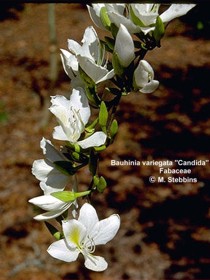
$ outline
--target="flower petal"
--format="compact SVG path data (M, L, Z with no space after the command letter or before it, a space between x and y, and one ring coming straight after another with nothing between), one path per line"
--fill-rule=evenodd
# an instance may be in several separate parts
M103 6L104 8L104 4L92 4L93 7L92 7L88 5L87 6L88 11L90 16L92 20L95 24L95 25L104 30L106 30L100 18L100 11Z
M60 191L64 189L68 182L70 177L62 173L58 170L56 169L54 165L49 162L45 160L35 160L32 166L32 173L37 179L41 181L40 186L44 191L45 188L45 194L49 194L54 191Z
M90 117L90 109L89 105L88 100L85 93L83 88L79 87L81 88L74 89L73 88L72 93L70 97L70 105L77 113L78 111L82 122L84 126L86 125Z
M100 56L100 49L99 47L100 41L96 32L93 26L88 26L90 27L87 27L83 36L82 42L83 44L82 48L83 52L81 52L81 55L89 58L90 59L97 61L99 56Z
M79 216L78 221L85 226L87 230L87 234L89 234L89 233L95 225L99 220L98 221L98 216L94 207L88 203L86 203L81 207Z
M124 25L120 24L120 27L116 37L115 45L114 50L117 54L121 64L123 67L127 67L135 57L134 52L134 45L133 40L130 34L127 29Z
M59 151L52 145L51 141L46 139L43 137L40 143L40 147L42 148L43 152L43 153L49 161L53 162L55 161L64 160L66 159L63 154Z
M74 250L67 247L65 242L64 239L59 240L51 244L47 250L48 253L53 257L60 260L67 262L71 262L76 260L79 254L79 251L76 249L74 249Z
M63 126L56 126L55 128L54 126L53 134L53 138L58 140L65 141L69 141L69 140L62 127Z
M134 3L136 4L131 4L131 6L133 10L134 14L135 14L139 21L140 26L143 27L147 27L156 22L156 19L158 15L158 11L160 4L138 4Z
M67 41L68 45L68 49L74 54L76 55L79 54L79 53L81 49L81 45L77 42L75 40L69 39Z
M145 93L151 93L155 91L158 87L159 85L159 81L155 80L153 80L151 81L145 85L141 90L140 88L140 92Z
M113 239L117 232L120 226L120 219L119 215L115 214L114 214L109 217L100 221L93 227L91 232L90 233L90 237L93 238L94 244L96 245L100 245L105 244L111 240L112 239Z
M70 100L63 96L56 95L51 97L51 102L52 104L50 108L49 109L55 116L60 125L61 125L64 132L68 138L70 142L73 142L75 139L74 131L74 127L71 125L70 121L73 122L74 120L74 115L72 110L70 110Z
M104 258L99 256L91 255L90 254L83 257L85 257L85 267L91 270L99 272L99 271L103 271L107 269L108 265Z
M69 105L70 101L65 97L60 95L56 95L51 97L51 102L52 104L50 108L49 109L56 117L59 121L60 123L68 125L69 115Z
M97 147L102 145L105 144L106 139L107 137L105 133L101 131L97 132L96 132L89 137L83 140L76 142L84 149L91 147Z
M139 26L135 25L131 20L127 18L123 15L118 14L117 12L112 12L114 11L110 12L108 10L108 15L112 23L113 22L117 27L121 27L120 26L122 23L132 35L132 33L137 33L141 30Z
M42 181L46 181L47 179L48 174L52 171L54 167L53 167L52 163L48 162L45 161L47 160L41 159L40 160L36 160L33 162L32 169L32 173L38 180Z
M62 210L67 208L65 207L69 205L72 203L67 203L60 200L51 195L43 195L41 196L35 197L29 200L29 202L47 211Z
M42 214L40 214L34 217L35 220L40 220L38 221L50 219L60 216L63 213L70 207L72 203L66 203L50 195L44 195L42 196L36 197L29 200L29 202L43 209L49 211Z
M197 5L195 4L172 4L167 10L160 15L160 19L161 18L163 22L168 22L176 18L184 15L190 10Z
M66 208L63 208L61 211L61 209L50 211L40 214L34 217L35 220L39 221L43 221L51 219L53 219L59 216L66 211L69 207L68 203L66 206Z
M109 72L106 68L96 64L94 61L82 56L78 56L78 61L80 65L80 66L84 71L96 84L105 80L110 79L114 76L114 72L113 69L110 71Z
M75 56L69 52L63 49L61 49L61 59L64 70L66 73L70 78L70 79L74 79L75 75L78 71L78 62Z
M62 225L63 231L65 238L66 242L70 248L78 248L82 247L80 245L85 237L87 233L87 231L85 227L80 221L73 219L71 220L66 220L62 221Z

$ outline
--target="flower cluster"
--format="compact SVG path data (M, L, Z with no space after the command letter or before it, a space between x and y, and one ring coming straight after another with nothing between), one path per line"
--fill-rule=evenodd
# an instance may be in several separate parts
M32 167L32 173L40 182L40 187L43 194L28 201L46 211L33 217L45 222L52 235L57 239L48 249L48 253L55 258L68 262L75 261L80 253L85 257L85 267L95 271L104 271L107 267L107 263L102 257L93 255L96 245L105 244L115 236L120 226L120 218L115 213L106 219L99 221L96 211L88 202L84 203L84 199L90 201L92 194L98 191L102 193L107 185L105 178L99 174L99 154L113 142L118 129L118 125L115 114L121 98L134 91L144 93L151 93L158 88L159 82L154 79L154 72L152 67L144 58L148 51L160 46L160 42L168 22L177 17L186 14L195 4L173 4L159 15L160 4L94 4L87 6L91 18L97 26L108 31L109 35L100 40L93 26L86 27L81 44L71 39L68 40L68 50L61 49L61 59L64 70L71 80L71 91L70 96L55 95L51 97L51 105L49 109L59 123L54 129L52 135L54 139L62 142L58 149L48 140L44 138L40 141L40 146L43 152L44 159L35 160ZM91 178L86 190L80 191L76 178L78 169L88 167ZM58 228L49 222L54 218L59 223ZM83 201L79 214L78 212L81 196Z
M154 31L157 19L159 16L163 23L167 23L176 18L184 15L196 5L194 4L173 4L169 6L170 7L160 14L159 13L160 4L136 4L138 3L130 4L99 4L92 4L92 6L88 6L88 8L91 18L95 24L99 27L103 29L109 30L113 27L110 25L115 24L118 28L122 23L130 33L138 33L142 32L145 34L149 33L150 31Z

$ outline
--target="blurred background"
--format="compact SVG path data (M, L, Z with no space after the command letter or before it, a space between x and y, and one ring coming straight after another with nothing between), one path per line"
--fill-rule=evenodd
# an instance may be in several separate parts
M54 241L43 223L32 220L36 212L27 201L31 198L40 195L39 183L31 173L31 166L34 160L43 157L39 144L42 136L52 140L51 134L56 122L47 113L46 109L49 105L49 96L57 94L69 95L70 83L62 68L59 53L60 48L67 49L67 38L80 42L86 27L92 24L85 6L78 4L55 4L56 31L49 22L49 4L23 4L9 5L0 4L0 65L1 69L0 84L0 252L0 280L12 279L17 280L63 280L72 279L117 280L121 279L144 280L181 279L210 279L210 170L209 165L192 167L192 177L197 178L198 183L153 183L149 183L149 175L159 176L158 166L111 166L110 160L173 160L178 159L191 160L210 159L210 18L205 5L198 5L187 15L170 23L160 49L155 49L145 57L154 68L155 76L160 82L160 87L155 93L146 95L133 93L122 99L117 115L120 127L115 143L101 154L100 173L108 180L108 187L104 193L94 196L93 203L99 213L100 220L113 213L119 213L121 217L121 227L115 239L106 245L98 248L96 252L104 256L109 263L109 268L103 273L90 272L83 267L83 259L73 263L64 263L49 256L45 250ZM79 184L85 188L87 174L85 170L80 173ZM102 32L96 29L102 37Z

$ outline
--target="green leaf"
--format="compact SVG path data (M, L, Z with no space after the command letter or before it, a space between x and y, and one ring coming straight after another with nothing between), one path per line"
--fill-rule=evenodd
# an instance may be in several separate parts
M155 28L153 32L153 36L155 40L158 47L160 47L160 41L163 36L165 31L165 27L164 24L159 16L158 16L156 20Z
M100 10L100 18L102 22L102 24L103 24L105 28L109 30L110 28L111 22L108 16L106 7L102 7Z
M53 162L56 168L61 172L66 175L71 175L75 174L75 172L72 162L68 161L57 161Z
M104 101L102 101L100 106L99 117L99 123L101 127L103 132L106 133L106 128L108 117L108 111L106 105Z
M110 26L110 30L111 32L113 37L116 38L117 34L119 30L119 28L113 23L112 22Z
M68 202L72 202L76 199L80 197L88 195L91 191L89 189L88 191L80 192L64 191L60 191L51 193L52 196L57 198L62 201L68 203Z
M114 50L115 40L109 37L106 36L104 37L106 45L109 49L110 50L114 51L112 50Z

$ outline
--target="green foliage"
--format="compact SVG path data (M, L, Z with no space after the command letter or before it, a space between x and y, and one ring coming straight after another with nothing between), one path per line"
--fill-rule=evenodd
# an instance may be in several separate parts
M160 47L160 41L163 36L164 36L165 28L164 24L159 16L158 16L156 20L155 28L153 34L153 36L155 40L158 47Z
M121 76L122 76L123 72L124 74L124 69L122 65L121 66L120 61L117 53L114 51L113 54L112 61L112 65L114 69L116 75Z

